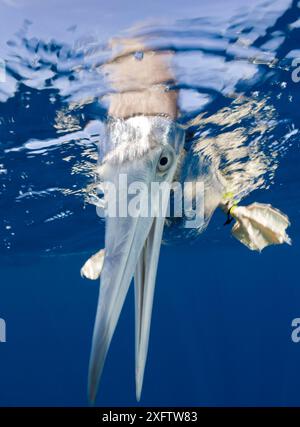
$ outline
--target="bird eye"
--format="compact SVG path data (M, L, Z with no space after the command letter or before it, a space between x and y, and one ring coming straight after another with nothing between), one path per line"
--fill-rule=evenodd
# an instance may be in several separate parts
M163 153L160 158L158 164L158 169L160 172L164 172L168 170L169 169L171 165L172 159L171 153Z
M166 156L162 156L164 157L161 157L160 162L160 166L166 166L168 163L168 158Z

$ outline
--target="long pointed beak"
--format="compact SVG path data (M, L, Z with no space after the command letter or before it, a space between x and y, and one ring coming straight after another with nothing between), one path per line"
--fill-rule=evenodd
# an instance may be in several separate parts
M136 399L140 401L148 348L153 301L157 269L164 224L164 218L155 218L139 258L137 265L134 279L135 283L135 362L136 366L135 370L136 384Z
M97 390L106 357L120 314L129 286L135 274L135 301L136 323L135 331L136 339L136 394L139 401L141 391L148 346L151 316L156 274L165 218L165 212L161 211L159 216L149 215L145 217L140 216L114 217L106 218L105 255L103 269L101 275L101 284L93 337L89 374L89 398L92 403L95 399ZM162 204L167 207L167 202Z

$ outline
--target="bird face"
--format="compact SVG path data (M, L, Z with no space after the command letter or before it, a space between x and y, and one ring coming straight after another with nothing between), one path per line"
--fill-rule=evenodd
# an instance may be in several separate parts
M105 236L105 255L102 273L99 301L94 332L90 368L90 399L94 400L98 383L109 346L132 278L135 276L135 309L136 325L135 329L136 349L136 391L138 400L140 396L148 346L150 324L156 274L163 230L169 197L168 185L172 182L185 135L172 120L159 117L133 117L125 122L113 123L108 140L110 145L105 154L101 168L101 177L105 184L105 199L107 210Z

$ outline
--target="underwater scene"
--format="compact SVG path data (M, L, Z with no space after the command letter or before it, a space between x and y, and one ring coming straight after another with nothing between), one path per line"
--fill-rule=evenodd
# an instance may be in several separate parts
M300 406L300 284L298 268L300 259L300 2L293 0L241 0L187 1L85 0L0 0L0 379L0 406ZM157 184L168 186L167 193L160 194ZM122 178L131 189L124 195Z

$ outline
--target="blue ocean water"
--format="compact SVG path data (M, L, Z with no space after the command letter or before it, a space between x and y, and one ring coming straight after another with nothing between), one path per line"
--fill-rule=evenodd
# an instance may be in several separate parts
M78 271L89 256L103 246L104 224L89 201L97 157L98 127L106 121L108 89L100 67L110 58L112 38L143 37L150 47L174 51L174 66L180 97L180 120L194 142L216 141L224 172L246 176L244 205L253 202L270 203L290 216L291 226L288 231L294 244L267 248L261 253L251 252L232 237L221 212L215 213L206 231L199 236L166 236L167 244L162 247L158 272L148 359L140 405L247 405L300 405L300 374L299 369L300 345L291 340L292 320L300 316L300 292L298 275L300 194L299 185L299 113L300 84L293 80L296 59L300 57L300 9L297 1L213 1L153 1L146 4L132 0L95 1L5 0L0 3L0 55L6 77L0 84L0 317L6 320L8 342L0 344L0 406L55 405L87 406L87 372L99 284L82 279ZM133 293L130 289L106 363L96 405L136 405L134 385L134 316Z

